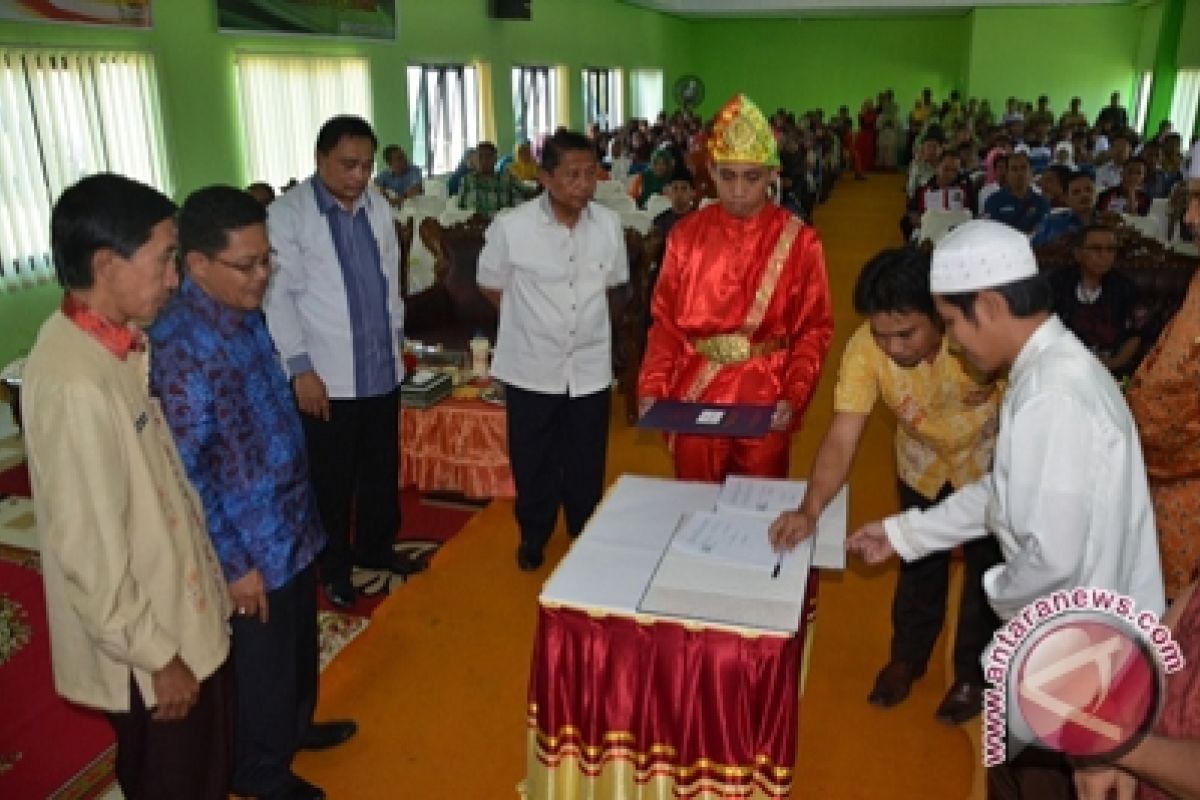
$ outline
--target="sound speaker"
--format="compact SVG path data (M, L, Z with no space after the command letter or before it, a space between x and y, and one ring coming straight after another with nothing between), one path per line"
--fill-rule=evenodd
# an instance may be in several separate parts
M494 19L517 20L531 20L531 0L488 0L489 15Z

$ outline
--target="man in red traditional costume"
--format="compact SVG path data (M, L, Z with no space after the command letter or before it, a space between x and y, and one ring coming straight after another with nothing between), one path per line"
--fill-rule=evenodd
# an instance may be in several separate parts
M719 200L681 220L671 232L651 306L652 322L639 380L640 411L644 414L657 398L667 398L689 402L773 406L771 430L764 438L750 439L678 434L669 437L677 478L720 482L730 473L770 477L787 476L791 434L813 394L834 328L822 245L814 229L768 199L768 187L774 182L779 164L776 142L760 109L744 95L736 96L718 113L709 142Z

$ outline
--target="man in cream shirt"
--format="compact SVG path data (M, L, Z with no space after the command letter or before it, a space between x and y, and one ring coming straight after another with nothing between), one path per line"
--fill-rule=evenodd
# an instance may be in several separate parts
M516 561L521 570L535 570L542 564L544 547L552 532L562 505L569 535L578 536L599 501L603 487L612 376L608 288L628 281L628 262L619 215L591 201L599 169L593 145L579 133L559 132L544 143L539 174L545 194L500 217L489 227L478 267L478 283L485 296L499 306L499 332L491 374L505 383L509 451L517 492L515 511L521 535Z
M232 693L226 662L230 605L222 574L207 534L202 505L188 480L157 401L148 394L145 338L138 325L150 323L177 284L174 203L153 189L117 175L99 174L82 180L62 193L53 210L51 228L56 271L65 293L61 308L43 324L24 373L25 435L38 525L56 689L65 699L106 712L117 738L117 779L126 797L213 800L227 797Z

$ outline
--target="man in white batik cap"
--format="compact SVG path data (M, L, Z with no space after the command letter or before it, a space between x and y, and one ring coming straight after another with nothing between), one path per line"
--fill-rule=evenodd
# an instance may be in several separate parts
M965 223L943 239L933 252L930 286L950 338L982 373L1009 368L1009 385L1000 409L999 430L992 471L927 511L912 510L861 527L846 545L870 563L880 563L895 554L908 561L991 533L999 541L1005 560L984 574L984 591L1001 620L1009 620L1031 602L1057 591L1085 587L1108 589L1133 598L1138 609L1161 613L1164 606L1162 577L1153 515L1138 434L1121 392L1104 367L1051 312L1051 289L1040 274L1026 236L1000 223L982 220ZM1056 788L1070 789L1071 772L1064 758L1059 764L1039 765L1028 773L1017 765L1006 765L990 775L994 797L1061 797Z

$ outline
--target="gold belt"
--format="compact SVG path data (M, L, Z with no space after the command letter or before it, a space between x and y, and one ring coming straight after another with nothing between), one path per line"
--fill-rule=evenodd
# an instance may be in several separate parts
M719 364L741 363L753 357L767 354L786 348L786 341L779 339L771 339L753 344L747 335L739 333L720 334L693 340L692 344L696 351L712 362Z

